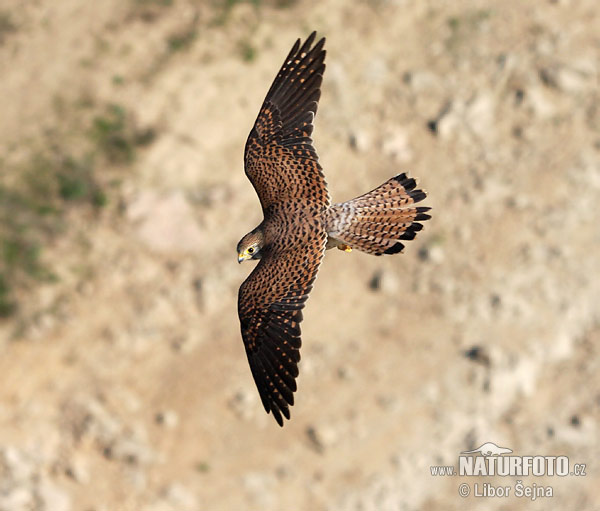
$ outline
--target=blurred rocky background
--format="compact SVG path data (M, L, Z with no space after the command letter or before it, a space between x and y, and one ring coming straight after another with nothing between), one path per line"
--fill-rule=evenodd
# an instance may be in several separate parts
M472 509L599 509L600 503L600 17L597 0L482 1L202 0L4 0L0 1L0 511L98 511L295 510L376 511ZM402 256L376 258L359 253L328 252L305 314L301 374L291 421L281 430L262 408L243 351L236 312L237 288L253 266L236 264L235 242L262 219L258 201L243 172L243 145L268 87L293 42L314 30L327 37L327 67L314 138L335 201L351 198L406 170L428 191L434 217ZM489 441L527 455L568 455L572 463L587 463L587 477L525 478L524 484L552 485L552 499L458 497L459 477L432 477L430 465L456 465L458 453ZM513 485L516 478L486 478L479 481Z

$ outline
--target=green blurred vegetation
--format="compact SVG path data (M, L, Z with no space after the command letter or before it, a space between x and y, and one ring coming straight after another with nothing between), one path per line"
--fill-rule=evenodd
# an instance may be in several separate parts
M136 5L141 7L152 6L163 6L165 7L173 5L173 0L133 0Z
M67 231L68 227L67 213L75 208L86 208L92 213L97 212L107 205L108 201L106 186L99 177L98 167L130 164L135 160L137 148L152 142L156 134L150 129L138 130L124 108L115 104L109 104L91 119L89 130L83 130L78 143L60 146L54 142L34 151L23 163L9 167L0 161L0 318L8 317L17 311L19 291L33 287L35 283L56 281L57 277L43 260L43 248L57 236ZM75 154L71 148L77 146L81 153Z
M249 63L255 60L257 51L255 47L247 40L243 40L238 43L239 52L241 57L243 61Z
M170 7L174 4L174 0L130 0L130 12L132 16L139 18L147 22L151 22L158 18L163 13L166 8Z
M299 0L213 0L213 6L215 7L216 15L213 20L213 24L222 25L228 21L232 10L239 4L249 4L258 9L268 6L280 9L290 8L297 4Z
M464 12L459 15L447 18L447 24L450 29L450 33L445 42L447 49L451 52L457 51L460 47L469 43L474 32L478 30L484 22L490 19L494 13L491 9L472 9Z
M0 10L0 46L4 43L6 36L17 31L17 27L12 17L11 13L6 10Z
M151 143L155 137L155 133L153 129L137 130L132 123L123 107L116 104L109 104L102 113L94 118L90 134L92 140L96 146L97 151L104 155L108 162L114 164L129 164L135 160L137 148Z

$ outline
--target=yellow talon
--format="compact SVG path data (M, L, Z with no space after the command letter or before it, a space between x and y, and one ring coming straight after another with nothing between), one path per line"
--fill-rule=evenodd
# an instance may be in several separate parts
M340 250L342 250L349 253L350 251L351 253L352 249L349 245L343 244L341 244L336 247Z

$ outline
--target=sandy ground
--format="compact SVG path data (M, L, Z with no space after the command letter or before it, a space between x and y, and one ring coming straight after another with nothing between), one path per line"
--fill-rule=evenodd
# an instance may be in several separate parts
M108 205L98 213L74 208L61 234L52 237L43 254L59 279L21 289L19 313L0 322L0 511L92 511L298 510L375 511L473 509L545 509L592 510L600 508L600 256L600 16L595 0L410 2L402 1L193 2L184 0L76 1L3 0L0 11L0 160L4 178L42 144L77 141L86 118L110 104L122 105L139 128L151 128L157 135L129 165L101 163L95 172L108 187ZM258 200L243 173L243 144L267 89L293 41L315 29L327 37L327 67L314 137L334 200L345 200L370 189L397 173L408 170L428 191L434 217L402 256L376 258L358 253L328 252L304 317L301 374L291 421L282 429L263 411L245 359L236 313L237 289L252 267L236 263L235 242L261 220ZM571 463L587 464L585 477L433 477L431 465L456 465L459 453L486 442L513 449L514 455L569 456ZM459 497L460 483L515 486L516 481L552 487L552 498Z

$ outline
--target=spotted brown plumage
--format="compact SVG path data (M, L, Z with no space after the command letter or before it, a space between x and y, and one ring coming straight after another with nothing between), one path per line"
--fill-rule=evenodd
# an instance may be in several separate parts
M298 40L290 51L266 96L245 146L245 172L257 192L265 217L259 226L242 238L238 244L238 260L259 259L259 263L240 287L238 299L238 309L242 336L251 370L265 410L272 413L279 425L283 426L283 417L290 419L289 407L293 405L300 358L302 310L311 290L326 248L356 249L377 255L398 253L403 247L402 241L411 240L422 227L420 222L429 219L428 208L414 206L425 198L425 192L416 188L416 181L402 173L370 192L347 202L331 205L326 183L311 138L325 64L324 38L315 43L314 31L303 44Z

